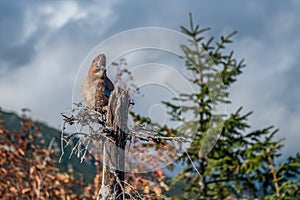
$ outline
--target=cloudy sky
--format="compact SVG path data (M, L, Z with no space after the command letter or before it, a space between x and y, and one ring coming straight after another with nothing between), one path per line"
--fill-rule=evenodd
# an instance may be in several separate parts
M300 72L299 64L300 50L300 0L275 0L269 1L251 0L245 1L229 0L225 1L209 0L178 1L164 0L143 1L139 0L81 1L37 1L33 0L21 1L0 1L0 94L0 105L4 110L19 112L22 107L29 107L32 111L32 116L55 127L59 127L62 120L59 113L72 106L72 92L75 78L81 64L91 50L97 45L111 36L130 29L144 27L161 27L178 30L180 25L188 25L188 12L192 12L195 21L203 27L212 27L211 35L218 36L229 33L234 30L238 31L234 44L229 47L235 51L237 57L246 59L247 67L231 89L231 99L233 103L227 110L233 111L243 104L245 112L253 110L254 112L250 120L253 129L266 127L273 124L281 130L277 137L286 137L284 154L289 155L299 151L300 136L298 132L300 115L300 93L298 89Z

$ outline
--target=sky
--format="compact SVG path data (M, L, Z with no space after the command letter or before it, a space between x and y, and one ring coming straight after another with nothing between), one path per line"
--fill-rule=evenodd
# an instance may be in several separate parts
M242 105L244 113L254 111L250 119L251 129L257 129L272 125L280 129L278 138L285 137L283 152L285 156L295 154L299 149L300 136L298 132L300 125L298 121L300 117L300 92L298 88L300 72L299 64L300 50L300 0L288 0L284 1L276 0L269 1L251 0L246 1L230 0L225 1L209 0L192 0L186 1L162 0L143 1L139 0L81 1L55 1L51 0L40 1L30 0L24 1L12 0L0 2L0 105L2 109L19 113L22 107L30 108L32 117L41 120L54 127L60 127L62 123L61 113L72 106L72 95L76 77L82 63L92 49L102 42L114 35L134 28L151 27L160 27L180 31L180 25L188 26L188 13L193 12L194 21L202 27L211 27L209 34L216 37L237 30L238 34L234 38L234 43L228 47L235 52L236 57L240 59L244 58L247 66L239 77L237 82L230 88L230 99L232 103L228 108L229 113L235 111Z

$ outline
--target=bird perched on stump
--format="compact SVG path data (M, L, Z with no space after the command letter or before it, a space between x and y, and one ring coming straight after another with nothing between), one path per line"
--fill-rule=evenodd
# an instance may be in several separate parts
M114 90L114 86L111 80L107 77L106 72L106 58L104 54L99 54L93 61L90 67L88 75L83 84L82 89L82 93L87 106L91 109L95 109L97 111L101 112L102 114L105 113L105 108L108 104L110 93Z

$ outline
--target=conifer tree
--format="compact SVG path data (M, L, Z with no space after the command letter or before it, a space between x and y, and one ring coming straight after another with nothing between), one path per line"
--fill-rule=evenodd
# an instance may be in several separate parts
M237 32L233 32L226 36L221 36L218 41L214 43L214 37L205 38L203 33L207 32L209 28L201 29L199 25L194 26L191 14L189 28L181 27L182 32L189 37L190 45L182 45L186 69L193 75L190 81L197 89L193 94L182 94L171 102L163 102L167 107L172 120L182 120L177 117L183 113L195 113L192 121L186 123L198 123L195 137L191 138L193 142L188 150L188 154L182 154L181 159L186 167L173 179L172 185L177 188L180 182L184 187L184 191L177 199L202 199L251 198L260 197L268 199L278 199L287 198L296 199L300 197L299 185L300 159L299 152L295 157L291 157L284 163L279 164L278 159L281 155L280 151L283 146L282 139L276 140L275 136L278 130L271 126L259 130L251 131L248 120L252 112L244 113L241 106L236 112L224 117L223 129L219 129L217 121L221 119L222 115L216 118L212 109L219 104L230 104L228 89L235 82L245 66L244 61L235 59L233 51L228 51L228 44L232 43L232 38ZM171 128L166 127L162 129L170 134L175 132L179 134L183 127ZM224 83L216 82L214 78L219 73ZM194 106L181 106L173 102L189 103ZM212 149L203 147L211 143L216 143ZM212 84L216 91L211 91L208 86ZM211 68L211 62L215 65L217 70ZM201 176L197 175L195 168L200 172ZM203 52L207 53L210 58L208 59ZM222 130L219 136L218 130Z

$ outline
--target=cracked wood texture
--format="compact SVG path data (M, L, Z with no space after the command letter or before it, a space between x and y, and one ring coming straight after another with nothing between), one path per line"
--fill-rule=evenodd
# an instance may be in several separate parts
M125 194L123 194L124 182L125 156L126 134L128 131L127 125L128 115L128 110L130 98L127 90L121 90L120 88L116 88L110 95L109 102L107 108L106 119L106 123L109 128L113 130L113 134L110 136L108 136L110 139L105 138L103 144L103 172L102 183L101 188L98 195L97 200L108 200L125 199Z

